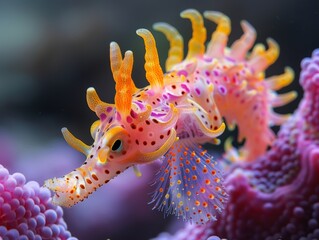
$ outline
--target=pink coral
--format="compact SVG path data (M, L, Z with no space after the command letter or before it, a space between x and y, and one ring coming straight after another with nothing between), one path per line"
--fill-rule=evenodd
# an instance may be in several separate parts
M287 123L283 125L271 149L264 155L252 163L240 164L231 168L226 177L226 188L229 194L229 200L224 211L218 221L204 226L189 225L174 236L160 235L159 239L206 239L211 233L229 239L264 239L268 240L287 239L319 239L319 145L319 49L313 52L312 58L306 58L301 62L302 72L300 76L300 83L304 89L304 97L297 110Z
M51 203L50 193L47 189L40 187L38 183L33 181L27 182L23 174L17 173L10 175L7 169L0 165L0 239L71 239L75 239L67 229L67 226L62 217L63 215L63 211L61 207L55 206Z

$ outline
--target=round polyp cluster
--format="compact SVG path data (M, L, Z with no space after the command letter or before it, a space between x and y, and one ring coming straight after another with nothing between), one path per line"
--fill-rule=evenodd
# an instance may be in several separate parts
M63 219L63 211L61 207L53 205L51 202L51 195L48 189L40 187L38 183L34 181L27 182L23 174L17 173L10 175L8 170L1 165L0 166L0 239L75 239L67 229L67 225Z

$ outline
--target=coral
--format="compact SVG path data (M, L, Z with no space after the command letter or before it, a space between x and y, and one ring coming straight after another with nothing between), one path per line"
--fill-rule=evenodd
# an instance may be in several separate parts
M0 166L0 238L3 239L67 239L77 239L71 236L70 232L67 230L67 226L62 217L63 215L63 211L61 207L56 206L51 203L50 193L47 189L40 187L38 183L34 181L27 182L23 174L17 173L10 175L8 170L1 165Z
M217 222L211 223L204 226L188 225L174 236L167 235L163 238L161 234L159 239L207 239L210 233L229 239L265 239L269 240L286 239L319 239L319 137L319 50L315 50L311 58L304 59L301 64L302 70L300 77L300 83L305 91L304 96L298 108L288 122L282 126L271 149L265 154L251 163L239 164L232 167L226 175L226 188L229 194L229 199L225 209ZM195 238L189 236L196 236Z

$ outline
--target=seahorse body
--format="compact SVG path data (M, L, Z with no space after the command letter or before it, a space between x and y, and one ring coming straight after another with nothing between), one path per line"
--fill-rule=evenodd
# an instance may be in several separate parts
M269 49L265 50L263 46L257 44L249 55L248 52L255 40L255 30L246 22L241 22L245 34L228 49L226 45L230 29L230 19L219 12L206 11L203 15L208 19L217 23L217 27L205 51L206 32L201 15L195 10L182 11L181 16L190 19L193 29L193 35L190 41L188 54L183 61L183 39L175 28L165 23L154 24L154 28L164 33L170 42L170 50L166 65L167 73L164 74L160 66L155 41L151 33L145 29L137 29L137 34L144 39L146 52L145 57L146 78L151 85L141 89L136 88L131 77L133 61L133 53L127 50L123 59L119 46L114 41L110 45L110 53L111 67L116 86L115 105L102 102L93 87L87 90L87 101L90 109L96 113L99 119L91 126L91 132L94 142L91 147L76 138L66 129L62 130L65 139L71 146L85 154L87 158L82 166L61 178L50 179L45 182L46 186L55 192L53 201L59 205L71 206L82 200L103 184L108 182L129 167L133 166L139 175L136 165L151 162L159 158L164 161L155 181L156 189L153 195L154 208L160 209L166 214L172 214L194 223L202 223L216 219L216 214L222 210L226 195L222 182L221 172L212 158L199 144L207 142L218 143L217 137L222 134L225 128L223 118L231 125L238 124L240 139L247 139L239 154L230 146L225 156L239 159L243 156L250 161L263 153L271 142L274 136L270 128L273 124L281 124L286 118L273 113L273 108L287 103L295 98L295 92L278 96L274 91L292 82L293 72L288 67L283 75L264 79L264 70L277 59L279 51L277 44L272 40L268 40Z

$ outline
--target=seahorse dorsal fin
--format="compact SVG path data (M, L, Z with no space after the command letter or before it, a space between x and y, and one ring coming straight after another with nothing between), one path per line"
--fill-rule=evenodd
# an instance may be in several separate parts
M159 59L157 50L155 40L152 34L149 30L145 29L138 29L136 32L139 36L143 38L145 46L146 53L145 54L145 62L146 78L147 80L150 84L152 88L162 88L164 84L163 79L163 72L159 62Z
M122 59L121 52L119 47L117 43L113 42L110 45L110 57L111 67L114 79L116 83L116 90L115 101L116 109L120 112L124 114L129 114L131 109L132 97L133 93L137 90L131 76L133 65L133 53L130 51L126 51L125 54L124 59Z

